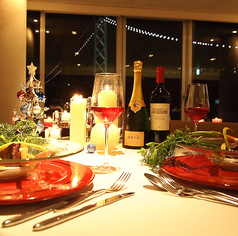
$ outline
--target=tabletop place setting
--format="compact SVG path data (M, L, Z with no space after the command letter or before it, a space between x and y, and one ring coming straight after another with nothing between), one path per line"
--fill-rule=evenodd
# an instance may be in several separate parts
M184 95L184 112L193 122L195 128L191 130L187 127L170 132L171 97L165 86L165 67L156 67L156 87L151 93L149 110L147 110L144 98L142 81L143 65L142 61L134 61L134 81L130 102L125 105L125 90L122 76L118 73L96 73L91 97L86 98L77 93L69 100L69 110L52 112L52 116L47 118L45 114L48 109L39 105L45 101L44 93L40 92L41 86L35 76L36 67L32 63L27 67L30 75L26 82L20 85L21 89L17 94L20 103L24 103L19 112L14 110L11 124L0 124L0 218L2 222L0 235L15 235L18 231L27 236L35 234L50 235L54 233L59 236L66 233L72 235L80 234L85 235L116 235L141 235L167 232L168 222L175 211L179 211L183 220L188 218L192 211L214 209L206 216L208 221L214 217L213 212L215 208L220 212L227 210L230 214L238 210L238 138L232 136L232 130L228 125L219 130L200 130L199 125L205 118L210 110L208 84L188 84L187 91ZM152 226L161 221L162 225L158 230ZM174 235L176 229L172 229L167 235ZM234 220L225 224L234 224Z

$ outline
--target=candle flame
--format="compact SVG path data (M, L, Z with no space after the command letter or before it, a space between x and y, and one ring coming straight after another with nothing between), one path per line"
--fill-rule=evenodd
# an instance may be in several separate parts
M109 86L107 84L106 86L106 90L108 91L109 90Z
M79 95L75 94L72 98L73 101L75 101L79 100L83 98L82 95Z

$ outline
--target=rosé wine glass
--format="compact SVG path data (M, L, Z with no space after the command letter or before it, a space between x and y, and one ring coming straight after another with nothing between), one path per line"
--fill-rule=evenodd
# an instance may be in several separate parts
M195 83L197 84L190 84L188 85L185 99L184 110L187 115L193 120L194 124L194 131L197 131L198 122L208 114L210 110L210 108L208 90L207 84Z
M95 76L92 98L92 103L91 108L94 113L99 120L104 124L105 130L105 153L104 157L105 161L103 165L93 166L92 168L95 172L102 173L109 173L120 170L120 168L109 165L107 161L108 157L108 146L109 128L112 123L123 113L124 109L123 104L124 104L123 89L123 85L122 80L120 74L114 73L97 73Z

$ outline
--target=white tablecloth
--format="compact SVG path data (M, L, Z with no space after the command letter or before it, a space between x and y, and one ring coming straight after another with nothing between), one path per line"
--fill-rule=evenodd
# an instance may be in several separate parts
M105 236L114 235L114 236L131 235L141 236L148 235L207 235L211 236L226 235L237 235L238 228L237 217L238 208L211 202L189 198L176 197L167 192L161 191L152 185L144 176L144 172L150 172L149 168L140 164L141 155L135 150L123 149L119 147L125 154L123 155L111 156L109 160L110 164L120 166L121 171L110 174L96 174L93 183L93 189L106 188L110 186L118 177L122 171L129 171L132 175L127 185L129 187L121 192L126 192L135 191L135 195L107 206L81 216L51 228L37 232L32 231L32 225L57 214L52 212L18 225L7 228L0 228L0 236L12 236L21 235L28 236L37 235L52 236L101 235ZM31 203L27 204L8 206L0 206L0 222L18 213L31 209L41 203ZM67 160L84 164L89 165L96 162L101 163L103 156L96 154L88 154L85 149L83 152L67 158ZM115 193L109 193L84 204L93 203L100 199L115 195Z

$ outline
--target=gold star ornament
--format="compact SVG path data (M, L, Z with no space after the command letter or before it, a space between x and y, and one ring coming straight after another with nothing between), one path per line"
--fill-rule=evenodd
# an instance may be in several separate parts
M35 72L37 68L37 67L34 66L32 62L31 63L28 67L27 65L27 67L29 71L29 74L33 76L34 74L35 76Z

